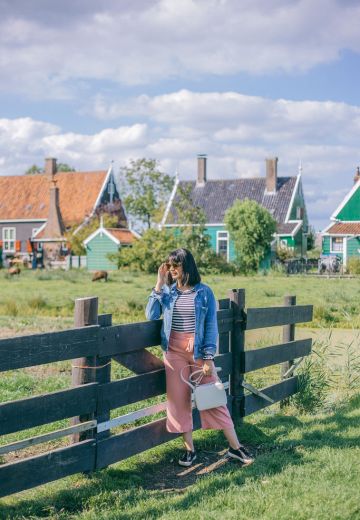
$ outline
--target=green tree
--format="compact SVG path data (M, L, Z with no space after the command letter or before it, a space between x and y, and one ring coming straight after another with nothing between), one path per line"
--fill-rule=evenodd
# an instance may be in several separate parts
M260 261L264 258L266 253L269 249L271 242L273 238L273 234L276 230L276 222L267 210L254 201L247 199L242 202L238 200L226 211L224 221L234 245L237 257L237 261L242 271L246 273L258 270Z
M61 162L57 164L57 172L75 172L76 170L72 167L70 166L66 163L61 163Z
M44 168L39 167L35 164L34 164L26 170L25 175L31 175L44 173ZM69 171L73 172L77 171L72 167L71 167L66 163L61 163L61 162L57 164L57 172L65 172Z
M43 169L38 166L35 164L32 165L32 166L28 168L25 172L25 175L32 175L36 174L43 173Z
M122 189L124 196L123 200L127 214L133 217L145 225L149 230L154 223L160 222L174 184L174 178L162 172L159 168L158 162L154 159L141 158L141 159L130 161L130 166L125 166L120 169L120 173Z
M178 247L177 239L174 234L166 229L159 230L159 229L152 228L145 231L140 239L135 241L131 247L122 247L116 255L111 255L111 260L117 262L118 267L131 267L147 273L157 273L160 264L165 261L170 252Z

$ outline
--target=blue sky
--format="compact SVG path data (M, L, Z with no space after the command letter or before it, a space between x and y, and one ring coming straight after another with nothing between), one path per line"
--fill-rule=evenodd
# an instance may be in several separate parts
M357 22L360 18L360 2L345 0L294 0L125 0L119 1L99 0L66 0L59 4L45 0L0 0L1 17L0 24L0 175L22 174L33 163L42 164L45 156L54 156L80 170L106 168L112 159L117 169L131 158L156 157L167 172L179 171L180 178L189 179L196 177L196 153L208 153L208 178L224 178L265 175L265 157L279 156L279 175L295 175L302 160L304 190L311 223L319 230L326 225L330 215L352 185L354 173L359 162L360 99L360 42Z

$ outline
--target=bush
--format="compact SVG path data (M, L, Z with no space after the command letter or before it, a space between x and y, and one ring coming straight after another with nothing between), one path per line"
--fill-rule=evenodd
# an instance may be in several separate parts
M286 260L294 258L295 254L294 249L283 245L279 245L276 249L276 257L280 260L283 264Z
M351 274L360 274L360 258L353 257L355 258L349 258L347 265L347 271Z

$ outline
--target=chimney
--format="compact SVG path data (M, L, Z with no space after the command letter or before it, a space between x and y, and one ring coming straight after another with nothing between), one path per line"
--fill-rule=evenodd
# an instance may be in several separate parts
M274 158L267 158L266 161L266 192L269 193L276 193L277 189L277 168L278 158L276 157Z
M359 181L360 177L360 168L358 165L357 170L354 176L354 184L355 184Z
M197 179L197 183L195 183L199 186L204 186L206 182L206 176L207 158L206 154L198 154L197 158L198 168Z
M57 159L55 158L46 158L45 161L45 174L50 178L52 178L56 173L57 169L57 165L56 163Z
M50 187L49 209L47 221L42 234L43 238L53 239L60 238L64 236L65 228L60 209L59 198L59 189L56 185L56 180L52 180Z

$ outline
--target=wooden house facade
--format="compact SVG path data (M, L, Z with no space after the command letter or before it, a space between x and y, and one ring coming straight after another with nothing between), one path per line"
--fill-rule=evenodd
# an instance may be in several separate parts
M345 269L350 258L360 258L360 169L358 167L354 177L354 183L352 188L332 214L330 218L331 222L322 232L322 253L324 256L335 255L341 259Z
M100 227L86 239L83 243L86 249L87 261L87 269L91 271L104 270L117 270L117 264L109 258L109 254L116 254L121 247L129 247L141 236L129 229L109 228L104 228L101 222Z
M225 211L232 206L236 200L244 201L246 199L254 200L267 209L277 222L277 228L271 248L260 267L268 268L277 246L282 246L292 249L295 255L301 257L306 256L308 231L309 227L300 171L297 176L279 177L277 168L278 158L266 159L266 176L255 178L243 178L220 180L207 180L207 156L198 156L198 171L196 181L181 181L177 180L162 222L166 228L179 228L176 211L176 193L179 185L191 186L191 198L195 206L204 210L206 217L206 232L210 237L212 249L229 261L233 261L236 257L234 245L224 224Z

